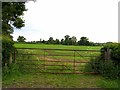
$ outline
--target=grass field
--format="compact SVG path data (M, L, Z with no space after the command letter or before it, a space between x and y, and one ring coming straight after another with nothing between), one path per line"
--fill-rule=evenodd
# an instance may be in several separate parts
M30 70L31 71L33 70L24 69L25 71L29 71L28 72L18 76L12 77L14 76L10 76L10 78L5 80L3 80L3 87L8 87L8 88L12 87L17 88L118 88L118 80L109 80L104 78L99 75L83 74L47 74L33 73L29 73ZM31 55L24 56L26 55L21 55L16 57L18 62L20 59L22 62L20 61L19 64L21 63L25 65L26 69L27 68L40 68L39 65L44 63L45 62L40 62L40 60L44 59L42 58L44 54L42 50L32 50L27 49L23 50L19 50L19 53L25 54L29 54ZM48 49L61 49L78 50L100 50L101 48L101 46L72 46L58 45L54 45L36 44L15 44L15 47L18 48L31 48ZM73 60L74 58L74 52L70 51L63 51L55 50L57 51L51 50L53 51L46 51L45 54L47 55L56 54L65 55L63 56L46 56L46 59L53 60L63 60L61 61L69 60ZM75 52L76 57L75 58L76 61L87 60L89 61L91 59L87 57L81 57L76 53ZM83 52L77 52L80 54L84 56L85 55L98 55L101 53L91 52L93 53ZM56 62L52 62L52 64L62 64L67 65L70 70L73 65L73 64L67 62L61 63ZM81 68L86 66L84 65L86 64L80 64L81 67L78 65L77 69L79 69L79 71L84 71L85 69L86 68L82 69ZM50 65L49 69L52 68L64 68L62 67L51 67ZM30 62L25 62L25 60L32 60L35 62L29 61ZM39 55L33 55L30 54L39 54ZM25 63L30 64L29 66L24 64L27 64ZM51 64L51 62L46 62L49 64ZM69 54L71 56L66 56ZM38 60L39 61L34 61L34 60ZM33 71L37 71L36 69ZM40 54L42 56L39 56ZM64 70L63 72L65 72ZM66 72L68 72L67 70Z
M39 48L44 49L42 48L47 49L67 49L80 50L100 50L102 46L73 46L69 45L71 46L65 45L55 45L41 44L15 44L14 46L17 48Z
M22 61L22 59L24 63L27 63L27 65L24 65L26 69L27 66L27 70L23 69L28 72L36 70L37 71L41 71L40 69L44 67L43 64L46 64L45 67L46 70L43 71L56 72L61 72L61 71L65 73L66 72L74 72L74 68L77 72L79 71L84 72L91 72L91 68L89 66L89 70L87 68L86 70L88 70L88 71L85 71L85 66L87 64L85 63L73 63L76 62L87 62L91 60L91 56L95 56L96 54L96 56L100 54L100 52L95 52L81 51L77 51L78 50L98 50L100 51L100 45L99 47L93 46L89 47L91 46L73 46L57 45L53 45L37 44L15 44L15 47L20 48L30 48L28 49L19 49L18 52L19 53L17 57L20 57L16 59L18 60L16 61ZM31 61L33 65L34 62L34 65L32 66L34 69L35 70L30 69L28 65L28 62L30 65ZM31 48L38 48L36 49L29 49ZM49 50L42 50L44 49L51 49ZM53 50L56 49L58 50ZM40 68L39 70L37 69ZM72 49L73 51L71 51ZM77 50L75 51L73 50ZM24 54L26 55L23 55ZM33 54L35 55L32 55ZM28 61L29 59L29 62ZM63 70L64 69L66 70Z

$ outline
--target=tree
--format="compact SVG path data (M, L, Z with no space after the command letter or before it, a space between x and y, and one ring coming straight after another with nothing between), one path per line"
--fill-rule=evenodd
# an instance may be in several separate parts
M72 39L71 36L68 40L67 45L72 45Z
M44 44L45 44L45 40L40 41Z
M6 62L8 66L9 66L11 62L10 58L12 53L14 49L13 42L13 37L10 35L12 34L14 30L13 31L14 26L16 28L20 28L24 27L24 21L21 16L22 16L24 11L26 11L25 6L25 2L3 2L2 5L2 49L3 47L2 52L2 66L5 66Z
M78 45L89 45L89 42L87 37L81 37L79 41L78 40Z
M71 41L72 39L72 45L76 45L76 42L77 40L75 36L72 36Z
M70 36L69 35L65 35L67 36L64 36L65 40L65 42L64 40L65 45L69 45L69 40Z
M17 40L19 42L25 42L26 38L22 37L24 36L19 36Z
M13 33L13 27L20 28L24 27L24 22L20 16L24 14L22 13L27 10L25 8L25 3L23 2L3 2L2 5L2 34L7 35L11 35L9 34Z
M54 44L54 42L53 37L50 37L48 41L48 44Z
M55 42L55 44L60 44L60 43L59 39L56 39Z
M41 37L39 42L42 43L42 40Z
M89 42L90 47L91 46L95 46L95 43L93 42Z
M61 39L61 44L64 45L64 39Z

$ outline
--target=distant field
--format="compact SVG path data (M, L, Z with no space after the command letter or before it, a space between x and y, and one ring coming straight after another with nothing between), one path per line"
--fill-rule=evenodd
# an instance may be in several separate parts
M47 49L67 49L80 50L99 50L103 47L101 46L75 46L69 45L71 46L65 45L54 45L40 44L15 44L14 46L17 48L37 48L44 49L42 48Z

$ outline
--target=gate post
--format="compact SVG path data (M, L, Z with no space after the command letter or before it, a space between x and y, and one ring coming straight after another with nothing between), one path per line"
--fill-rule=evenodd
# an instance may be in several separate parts
M44 71L45 69L45 48L44 51L44 65L43 63L44 67Z
M104 57L105 55L105 60L110 60L111 58L110 53L111 55L111 49L107 48L106 52L105 50L105 54Z
M16 53L14 49L13 58L13 63L16 63Z
M74 51L74 74L75 72L75 49Z

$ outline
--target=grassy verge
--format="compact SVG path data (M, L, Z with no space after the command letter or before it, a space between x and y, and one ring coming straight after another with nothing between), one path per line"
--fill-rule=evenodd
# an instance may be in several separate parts
M3 87L9 88L13 87L11 88L24 88L22 87L27 88L118 88L118 85L117 80L107 80L98 75L76 75L64 74L66 75L60 74L27 74L16 78L12 78L3 82Z

